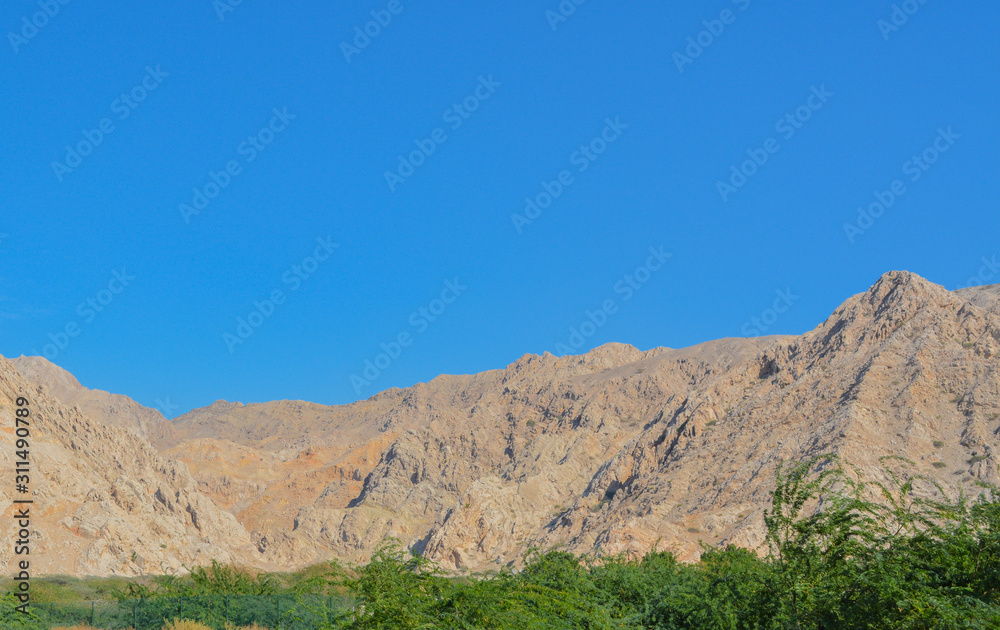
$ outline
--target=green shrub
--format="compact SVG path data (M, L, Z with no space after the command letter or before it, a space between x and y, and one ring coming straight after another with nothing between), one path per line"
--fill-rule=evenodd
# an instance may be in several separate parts
M28 613L22 613L16 609L23 604L12 593L5 593L0 598L0 628L7 630L47 630L48 625L36 611L36 607L29 604L26 609Z
M598 512L604 509L605 506L609 503L609 499L601 499L598 503L591 507L591 512Z
M562 551L530 551L520 572L505 569L491 576L445 577L432 563L391 543L378 549L367 564L347 569L335 563L297 582L295 609L282 603L282 630L407 629L411 628L536 630L605 629L709 630L866 628L872 630L978 628L1000 628L1000 490L992 486L973 502L961 495L954 501L939 491L930 499L917 498L915 488L922 485L924 496L936 491L932 481L885 467L886 483L864 482L858 473L832 456L780 467L765 518L767 554L764 558L744 549L703 547L700 561L682 565L670 552L652 552L643 556L581 557ZM199 618L209 604L185 595L182 615L178 615L179 599L164 599L165 610L144 602L162 618L181 616L202 621L168 625L169 630L220 628L223 623ZM233 621L238 626L257 621L263 627L275 627L274 596L243 595L256 609L244 608L253 615ZM228 572L209 569L199 579L211 589L225 583L252 590L269 581L253 576L249 582ZM340 593L342 606L332 610L317 592ZM166 587L181 590L194 579L171 582ZM140 623L142 630L159 626ZM17 628L3 622L0 629Z

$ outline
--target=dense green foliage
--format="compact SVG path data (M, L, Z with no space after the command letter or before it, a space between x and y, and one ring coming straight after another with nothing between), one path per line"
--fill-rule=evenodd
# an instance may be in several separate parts
M64 575L32 576L31 599L34 604L86 603L96 600L189 596L208 594L274 595L293 596L300 582L332 573L329 563L320 563L295 572L275 573L264 573L217 563L207 567L196 567L186 574L133 577L77 577ZM16 584L11 578L0 576L0 593L16 590Z
M278 581L272 575L262 572L255 575L243 569L222 564L214 560L210 567L195 567L184 578L171 575L156 577L153 585L136 582L128 583L124 588L115 590L114 594L119 599L149 598L156 597L192 597L218 595L275 595L279 589Z
M460 581L440 576L428 562L391 546L381 549L367 565L352 572L337 570L332 582L354 594L359 605L321 627L329 629L506 628L567 628L746 629L913 629L1000 628L1000 503L991 488L973 503L962 497L950 502L931 482L917 477L904 479L885 468L891 483L860 483L833 458L820 458L779 471L771 508L765 519L770 552L765 559L741 548L705 549L699 563L681 564L669 553L652 553L640 559L627 557L588 559L557 551L533 554L522 571ZM920 486L937 500L915 498L915 489ZM874 493L879 501L865 500Z
M886 483L862 482L834 458L820 458L780 470L765 521L769 552L764 558L739 547L704 548L700 562L683 565L669 552L652 552L643 557L581 558L559 551L529 553L522 571L463 578L445 577L427 560L392 545L379 549L368 564L351 569L336 564L298 574L257 575L222 565L198 569L183 578L164 577L118 590L122 601L146 601L149 623L166 617L182 602L184 615L222 628L224 612L232 621L303 630L366 629L592 629L631 628L731 630L912 629L1000 628L1000 499L990 486L973 502L961 496L951 501L929 480L892 473L887 460Z
M168 619L185 618L201 622L220 630L229 623L235 626L246 626L256 622L267 628L281 627L285 630L313 630L318 622L329 619L331 610L351 607L352 601L333 587L304 593L297 585L309 579L315 584L317 578L332 573L329 565L318 565L293 573L260 573L217 563L207 567L196 567L185 575L152 576L130 580L123 578L79 578L56 576L33 578L31 610L34 616L30 619L13 610L14 599L5 599L0 614L0 630L19 628L26 630L48 629L50 618L54 626L66 627L93 623L94 627L111 630L134 628L138 630L159 630Z
M29 613L25 614L15 609L22 603L10 593L5 593L0 598L0 629L7 630L45 630L47 626L36 612L32 610L30 606L26 609Z

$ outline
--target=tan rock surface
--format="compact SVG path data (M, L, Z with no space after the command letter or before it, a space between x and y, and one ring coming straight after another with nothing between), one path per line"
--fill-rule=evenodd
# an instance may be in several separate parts
M581 356L526 355L504 369L466 376L443 376L407 389L392 389L352 405L330 407L297 401L247 404L220 402L186 414L151 438L163 456L185 462L198 484L187 491L231 511L246 528L257 551L246 560L262 566L291 568L330 557L362 561L389 535L455 570L478 570L518 561L528 548L558 546L582 554L673 548L685 558L697 557L699 540L758 548L764 539L762 518L778 462L836 452L869 476L881 474L880 456L895 455L911 458L916 470L951 488L973 492L975 480L997 483L1000 440L1000 285L950 292L906 271L883 275L869 291L850 298L816 329L801 336L725 339L678 350L661 348L643 352L624 344L608 344ZM75 480L59 478L59 492L79 494ZM112 423L95 408L93 420Z
M163 458L134 430L121 428L102 417L100 422L85 415L79 407L69 408L50 397L45 387L27 382L9 360L0 358L0 458L13 483L16 438L14 418L18 396L28 399L30 411L30 494L17 493L12 485L0 485L0 501L11 515L13 499L30 498L31 563L33 575L48 573L97 575L175 572L213 559L238 562L257 561L248 533L236 519L198 491L197 484L183 463ZM15 556L12 544L0 547L0 565L9 568L24 556ZM7 518L0 525L7 541L15 540L17 528L14 519Z
M83 414L113 425L134 431L147 440L153 442L163 439L173 431L173 425L158 411L144 406L125 396L82 386L72 374L41 357L22 356L10 360L19 372L31 383L42 386L50 395L68 407L79 407Z

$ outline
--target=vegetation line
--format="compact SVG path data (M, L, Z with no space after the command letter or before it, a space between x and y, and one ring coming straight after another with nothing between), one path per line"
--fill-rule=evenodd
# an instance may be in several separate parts
M930 480L905 474L909 462L887 459L881 480L862 481L857 472L831 456L779 468L771 508L765 518L768 553L763 557L738 547L704 548L700 561L684 565L670 551L652 552L644 556L580 557L561 551L531 552L521 570L458 578L445 576L430 562L391 543L379 549L367 564L355 568L333 564L294 574L256 574L218 564L194 570L189 576L123 583L116 587L117 609L136 618L98 624L98 628L205 630L258 623L260 628L294 630L377 629L657 629L726 630L1000 628L1000 501L995 487L984 485L980 496L950 498ZM48 629L44 603L35 608L35 621L14 618L6 601L0 619L0 628ZM170 626L172 601L181 601L184 616L200 624Z

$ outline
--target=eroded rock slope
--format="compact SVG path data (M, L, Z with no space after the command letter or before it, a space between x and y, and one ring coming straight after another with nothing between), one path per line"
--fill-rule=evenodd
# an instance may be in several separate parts
M207 549L260 566L290 568L333 557L363 561L381 541L392 536L453 570L477 570L518 561L527 548L557 546L579 553L645 552L657 545L695 558L701 541L759 547L763 540L763 515L778 462L836 452L871 477L881 474L881 456L900 455L947 488L974 491L975 480L997 483L1000 440L1000 285L950 292L908 272L890 272L866 292L850 298L814 330L800 336L725 339L679 350L660 348L644 352L623 344L608 344L581 356L526 355L506 368L467 376L443 376L407 389L391 389L356 404L331 407L293 400L251 405L221 402L183 415L164 429L151 420L131 434L129 447L150 462L140 476L64 446L72 426L51 427L65 434L51 439L61 450L49 461L96 467L94 483L110 493L116 474L143 484L160 483L156 466L176 466L174 497L182 486L218 526ZM51 400L53 413L69 414L97 440L124 439L110 432L117 422L76 388L45 386L38 365L25 373L46 396L72 398L81 411L70 411ZM66 496L76 514L87 504L83 490L59 475L49 478L55 511ZM131 547L97 544L106 535L98 530L91 545L104 549L103 567L122 571ZM132 512L117 503L123 522L133 523Z

